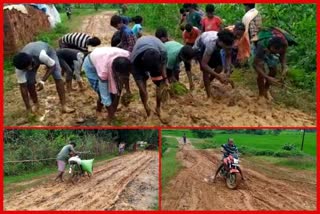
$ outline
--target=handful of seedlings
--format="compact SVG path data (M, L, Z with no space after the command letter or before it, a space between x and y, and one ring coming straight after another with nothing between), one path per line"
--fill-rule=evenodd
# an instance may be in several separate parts
M161 84L159 90L160 95L162 102L166 103L169 99L170 93L170 88L165 84Z
M175 82L171 84L170 87L170 95L174 97L175 96L180 96L184 95L188 93L188 90L185 85L179 82Z
M121 98L121 104L125 106L126 107L128 107L131 102L132 100L133 102L133 95L130 93L125 93Z

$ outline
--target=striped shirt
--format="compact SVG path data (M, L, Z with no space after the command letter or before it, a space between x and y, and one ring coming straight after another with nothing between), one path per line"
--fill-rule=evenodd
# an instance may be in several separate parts
M74 46L81 50L86 51L88 50L87 43L88 39L92 39L90 38L92 37L84 33L71 33L64 35L62 38L62 43L68 45Z

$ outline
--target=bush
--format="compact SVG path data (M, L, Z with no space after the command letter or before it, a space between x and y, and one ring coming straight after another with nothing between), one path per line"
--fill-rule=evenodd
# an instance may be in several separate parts
M276 157L301 157L305 155L300 151L294 150L290 151L286 151L280 150L281 151L274 152L273 156Z
M296 146L293 144L286 144L281 148L284 150L291 151L296 149Z
M192 130L192 131L195 135L196 136L199 138L211 138L215 135L214 134L212 130Z

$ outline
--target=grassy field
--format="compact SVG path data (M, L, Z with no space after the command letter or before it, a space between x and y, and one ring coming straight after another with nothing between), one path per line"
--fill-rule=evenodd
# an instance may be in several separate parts
M4 176L4 185L8 184L17 183L30 180L35 179L49 175L57 172L57 167L47 167L43 169L35 172L27 173L22 175L14 176ZM101 162L112 159L113 158L117 156L117 154L107 154L107 155L96 158L95 159L94 167L101 165L101 163L99 165L99 162ZM68 166L69 165L65 166L68 167Z
M58 39L65 34L70 32L77 31L78 28L85 17L92 14L96 13L95 10L90 8L91 9L73 9L73 13L72 18L69 22L65 13L60 13L61 21L61 23L57 24L55 28L48 32L44 32L40 33L37 37L34 38L34 42L40 40L48 43L55 48L59 47L58 46ZM12 74L14 74L14 68L12 64L12 57L8 57L4 59L4 89L5 91L9 91L13 89L16 85L16 81L15 78L12 78Z
M213 130L214 137L201 139L196 136L191 130L163 130L163 135L167 135L181 137L185 132L195 148L199 149L220 148L221 144L226 143L228 138L233 138L240 152L248 159L254 161L265 161L277 166L283 166L296 169L311 170L316 170L316 163L315 159L316 155L316 133L306 132L305 137L304 147L303 151L300 151L302 136L302 132L293 130L284 130L278 135L267 133L263 135L231 133L226 134L224 130ZM281 148L286 144L291 144L295 145L295 149L291 151L287 151Z
M178 162L176 158L176 154L178 149L178 143L176 139L171 137L163 137L164 140L165 138L165 143L167 147L166 151L164 153L163 151L162 160L162 173L161 177L162 181L162 186L165 187L168 183L171 178L175 176L181 167L180 163Z
M224 134L216 135L213 139L214 144L222 144L226 142L229 137L233 138L238 146L245 146L250 147L256 149L268 149L273 151L281 149L283 145L287 143L295 145L297 149L300 149L302 138L302 133L298 132L294 133L288 133L284 132L277 136L273 135L259 135L237 134ZM316 154L316 133L306 133L305 137L304 148L303 152L310 155L315 156Z
M200 141L193 141L195 148L202 148L200 144L208 144L214 147L219 146L222 144L226 143L228 138L233 138L235 141L237 146L239 147L243 146L252 148L253 149L262 150L266 149L274 151L281 149L284 144L294 144L298 150L300 149L302 138L302 132L298 131L283 131L278 135L267 134L263 135L245 134L225 134L223 130L214 131L215 136L212 139L208 139ZM305 137L304 148L303 152L312 156L316 156L316 133L312 133L306 132ZM189 130L163 130L163 135L168 135L180 137L185 133L188 138L198 138Z

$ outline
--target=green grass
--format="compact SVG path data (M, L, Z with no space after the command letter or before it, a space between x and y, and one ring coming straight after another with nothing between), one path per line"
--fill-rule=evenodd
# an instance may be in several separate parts
M162 186L163 188L167 185L171 178L173 178L177 173L181 167L181 163L176 159L176 155L178 148L178 143L176 139L175 138L167 137L166 138L166 142L168 145L168 149L163 153L162 158L162 177L161 175L162 182Z
M4 176L4 182L5 186L7 184L17 183L34 179L38 178L51 174L55 173L57 170L57 168L55 167L46 167L46 168L39 170L39 171L27 173L22 175L14 176ZM103 162L104 161L109 160L117 156L116 152L112 154L109 154L95 158L94 163L95 161L94 166L98 166L100 165L99 162Z
M314 5L292 5L288 6L279 4L258 4L257 7L265 19L264 26L276 26L287 30L292 33L299 43L298 47L290 47L287 54L289 70L286 83L290 88L285 88L271 87L271 91L275 102L288 107L293 107L315 116L316 108L316 98L315 93L316 91L315 52L314 48L316 39L314 31L316 25L314 14L315 9ZM169 37L179 42L182 42L182 33L178 26L179 20L179 10L183 4L133 4L128 7L128 13L125 15L132 16L141 15L144 19L142 24L144 31L153 35L156 29L161 26L167 29ZM216 9L215 14L223 19L225 25L232 25L240 19L244 14L244 9L242 4L215 4ZM258 90L256 82L256 73L252 68L248 68L243 72L239 72L235 69L231 78L235 80L236 85L241 85L253 91L258 95ZM294 19L287 15L291 12L295 13L301 10L306 10L310 14L301 19ZM206 4L197 5L204 10ZM305 41L304 36L307 33L309 39ZM304 27L309 25L309 28ZM276 14L274 11L278 11ZM252 64L252 58L250 64Z
M281 149L283 145L287 144L287 143L295 145L297 150L299 150L301 146L302 136L302 132L294 130L283 131L278 135L267 134L263 135L245 134L224 134L225 130L212 130L215 135L212 139L203 139L205 140L196 139L196 136L189 130L163 130L162 133L164 135L176 136L177 137L182 137L185 132L188 139L189 137L195 148L199 149L216 148L221 146L219 145L226 143L228 138L234 138L235 142L238 147L245 147L256 150L264 150L277 151ZM306 132L305 137L304 148L303 152L309 155L316 156L316 133L312 133Z
M316 163L315 158L308 157L304 157L294 158L295 157L287 158L283 158L267 156L254 156L250 157L247 157L247 159L253 162L258 161L265 161L275 165L278 166L286 167L299 170L311 170L315 171L316 169Z
M58 43L57 40L62 36L67 33L72 32L77 30L77 29L81 24L85 16L90 15L95 13L95 9L74 9L73 12L72 18L70 21L66 19L68 18L64 12L60 13L61 21L61 23L57 24L56 27L51 30L47 32L43 32L38 35L34 38L34 42L40 40L48 43L54 48L58 47ZM9 91L13 89L16 85L16 81L12 74L14 74L14 67L12 64L12 57L8 57L4 59L4 91ZM100 12L102 11L101 9Z
M162 135L167 135L171 136L182 137L185 132L187 138L193 138L194 136L194 134L190 131L192 130L188 130L180 129L178 130L162 130Z
M4 176L4 185L8 184L17 183L30 180L51 174L57 171L56 167L48 167L46 168L45 168L36 172L32 172L24 174L25 175L11 176Z
M152 207L152 210L159 210L159 199L157 195L155 202L156 201Z
M296 108L301 110L307 113L315 114L316 110L316 98L314 89L309 90L301 89L297 88L294 84L292 78L288 77L286 81L287 88L282 88L274 86L270 87L270 91L274 99L275 103L284 105L284 106ZM246 69L234 69L231 78L235 83L237 85L247 88L256 93L258 93L258 90L256 82L256 72L251 68ZM289 68L289 72L293 70L293 68Z
M316 133L311 133L307 132L305 135L304 151L300 151L302 137L302 133L299 131L282 131L279 136L268 134L263 135L243 134L217 134L211 139L194 139L190 138L191 142L195 148L202 149L219 148L222 144L226 143L228 138L233 138L240 152L244 156L251 161L260 160L268 162L276 166L281 166L301 170L316 170ZM287 143L295 145L296 150L289 151L283 150L282 147Z
M235 142L238 147L245 146L254 149L261 150L265 150L267 149L272 151L276 151L282 149L282 146L287 143L296 145L296 147L299 151L301 145L302 137L302 132L284 132L277 136L273 135L262 135L240 134L220 134L213 137L213 144L220 144L226 143L228 138L234 138ZM316 133L306 133L305 136L304 148L303 152L312 156L316 156Z

